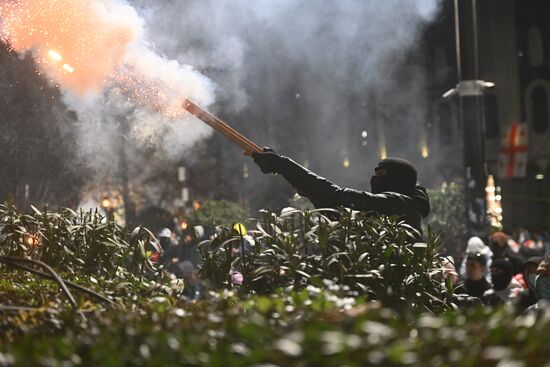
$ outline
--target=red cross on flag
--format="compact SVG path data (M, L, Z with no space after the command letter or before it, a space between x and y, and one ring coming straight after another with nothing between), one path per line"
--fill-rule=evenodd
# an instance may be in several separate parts
M528 145L527 124L512 123L509 128L506 134L503 138L499 155L498 173L500 178L518 178L526 176L527 159Z

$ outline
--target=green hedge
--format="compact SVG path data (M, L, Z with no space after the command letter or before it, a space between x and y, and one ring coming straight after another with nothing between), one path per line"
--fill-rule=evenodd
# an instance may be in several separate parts
M247 222L248 231L218 227L217 234L200 246L206 261L201 271L213 290L204 300L192 304L179 298L182 284L151 264L148 249L156 241L149 232L139 229L132 234L96 213L76 213L71 211L20 213L9 207L0 207L0 259L24 257L49 263L65 281L103 295L108 302L72 287L74 306L60 290L58 282L13 266L10 259L0 265L0 366L170 366L193 365L224 366L259 365L268 366L364 366L549 366L550 350L546 345L550 335L550 313L541 313L516 316L506 310L474 309L463 311L452 308L451 290L444 282L438 251L440 239L428 232L426 243L419 243L413 229L394 219L356 215L344 210L327 215L321 212L288 210L281 216L262 211L259 219ZM233 285L230 277L235 270L244 273L243 285ZM28 235L36 236L40 242L29 247ZM24 263L36 272L35 265Z
M399 309L414 309L438 312L451 307L452 291L445 281L443 267L439 256L440 238L430 233L427 242L420 242L418 233L411 226L392 218L371 216L343 209L336 211L303 211L288 208L280 217L264 210L259 220L251 220L247 234L220 227L216 236L199 245L203 261L200 275L217 290L233 288L232 274L236 271L242 273L244 280L240 288L242 294L270 294L279 288L300 290L309 285L321 287L325 282L346 286L348 296L364 296L371 300L381 301L384 306Z
M88 315L88 322L79 322L73 313L64 312L57 316L59 320L25 333L14 342L4 344L0 361L1 366L173 366L192 365L225 366L261 365L282 366L364 366L546 366L550 358L550 349L546 347L550 334L550 322L547 315L537 320L533 314L516 318L504 311L476 310L467 314L453 312L441 316L400 314L369 304L355 304L354 299L342 299L329 292L311 287L299 292L281 292L268 296L254 296L243 301L227 293L214 300L192 304L172 304L167 300L157 300L143 307L140 312L94 311ZM29 323L33 315L20 316L23 323Z

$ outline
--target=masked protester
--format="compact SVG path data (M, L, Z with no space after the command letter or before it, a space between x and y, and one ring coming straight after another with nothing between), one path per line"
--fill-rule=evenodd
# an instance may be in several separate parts
M550 275L544 275L540 274L536 276L535 284L536 284L535 292L538 300L543 300L550 301Z
M537 302L537 299L535 291L535 282L537 274L537 269L542 260L542 257L532 257L524 264L523 271L523 278L527 287L521 292L517 305L517 309L520 313Z
M550 306L550 256L547 256L539 265L536 272L535 283L535 294L537 301L535 304L528 308L528 310L536 310L541 308Z
M497 259L492 264L490 270L491 270L492 278L493 290L485 292L484 297L488 304L494 305L503 304L511 304L520 294L523 288L519 282L513 278L513 267L512 263L505 259Z
M397 158L388 158L379 162L370 181L372 193L338 186L330 181L315 174L287 157L279 155L270 149L264 147L264 152L253 153L252 157L263 173L275 173L280 174L297 190L299 194L308 198L318 208L335 208L341 206L355 210L387 215L396 215L402 217L405 222L421 232L421 219L426 217L430 210L429 199L425 188L416 185L417 177L417 170L410 162Z
M493 259L506 259L511 262L513 266L513 271L512 269L514 275L521 273L523 266L524 261L518 253L519 248L515 242L506 234L502 232L494 232L490 237L490 247L493 254Z

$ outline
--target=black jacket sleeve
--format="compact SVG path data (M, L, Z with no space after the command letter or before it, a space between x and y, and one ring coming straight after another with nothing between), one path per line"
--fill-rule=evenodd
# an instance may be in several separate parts
M399 194L390 192L379 194L373 194L369 192L350 189L341 187L324 178L319 176L286 157L282 157L278 172L297 190L299 194L308 198L317 208L321 207L332 208L341 206L360 211L372 211L379 214L390 215L407 215L410 208L410 198Z

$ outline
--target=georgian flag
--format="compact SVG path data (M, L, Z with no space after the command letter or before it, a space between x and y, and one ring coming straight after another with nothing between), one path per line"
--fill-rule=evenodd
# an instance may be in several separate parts
M527 144L528 140L528 135L527 124L512 123L502 141L499 155L498 170L498 176L501 178L521 178L526 176L527 158L528 148Z

